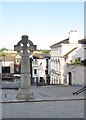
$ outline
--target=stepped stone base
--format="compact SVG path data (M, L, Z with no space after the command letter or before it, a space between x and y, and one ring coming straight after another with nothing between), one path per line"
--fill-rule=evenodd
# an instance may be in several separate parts
M30 92L30 89L27 89L19 88L18 93L16 97L17 99L22 100L26 100L33 99L33 93Z

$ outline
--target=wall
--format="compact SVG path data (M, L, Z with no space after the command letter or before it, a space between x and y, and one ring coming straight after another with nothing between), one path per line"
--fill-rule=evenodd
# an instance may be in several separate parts
M34 82L35 84L38 78L38 61L34 59L33 58L32 65L32 85ZM36 69L37 70L37 74L34 74L34 70Z
M38 59L38 76L39 78L42 77L45 79L46 79L45 73L46 67L46 59Z
M84 85L84 81L86 77L85 70L86 72L86 67L79 65L68 65L67 69L67 73L68 73L71 72L72 78L72 83L71 81L72 85ZM68 75L69 74L67 74L67 78L68 84L69 82L68 77L69 79Z
M78 49L75 54L76 55L73 55L72 59L74 60L76 58L81 57L81 61L82 60L86 59L86 48L85 50L83 46L79 48Z
M80 44L62 44L62 57L64 55L70 51L74 48L78 47L79 48L83 45ZM74 50L74 52L72 52L74 55L75 51L77 50Z
M34 79L38 77L38 81L40 82L40 77L42 77L45 81L46 84L46 76L45 72L46 68L46 62L47 64L46 59L37 59L35 60L37 61L33 60L32 65L32 76ZM49 69L48 73L50 73L50 59L48 59L48 71ZM34 75L34 69L37 69L37 74ZM36 82L36 81L37 80L33 81Z
M51 70L51 59L48 59L48 74L50 74Z

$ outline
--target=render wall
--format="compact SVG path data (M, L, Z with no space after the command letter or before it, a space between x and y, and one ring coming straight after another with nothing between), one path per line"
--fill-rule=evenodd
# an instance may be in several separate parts
M4 66L7 67L9 66L10 68L10 73L14 73L14 62L12 61L8 62L10 61L5 61L5 64L4 62L0 62L0 73L2 73L2 66L6 65Z
M85 56L86 50L86 49L83 48L85 47L83 47L79 48L76 52L75 55L72 56L72 60L76 60L74 59L80 57L82 61L83 60L86 59L86 54Z
M84 85L85 84L86 74L85 74L86 73L86 67L80 65L71 65L68 67L68 69L67 69L67 73L71 72L71 75L72 75L72 85ZM70 82L67 80L68 82ZM67 74L68 75L68 74Z

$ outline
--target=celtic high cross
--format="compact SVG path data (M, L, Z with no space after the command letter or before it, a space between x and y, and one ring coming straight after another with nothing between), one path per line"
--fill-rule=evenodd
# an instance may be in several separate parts
M20 54L21 58L21 84L19 90L18 89L17 99L22 99L27 100L31 98L32 98L32 93L30 91L30 62L29 57L31 53L32 52L36 50L36 45L34 45L32 41L28 40L28 36L27 35L23 35L21 40L16 44L18 45L14 45L14 50L15 50Z

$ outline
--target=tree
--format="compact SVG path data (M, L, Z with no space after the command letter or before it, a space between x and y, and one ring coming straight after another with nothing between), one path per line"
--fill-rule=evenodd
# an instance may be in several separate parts
M5 51L4 50L8 51L8 48L7 50L4 46L4 48L1 48L0 51L1 52Z

